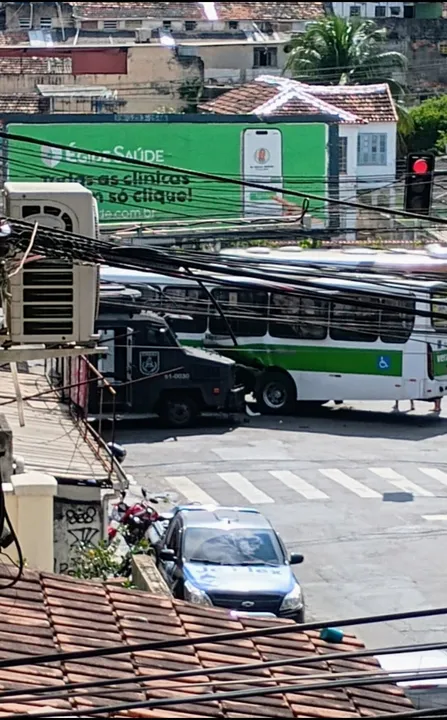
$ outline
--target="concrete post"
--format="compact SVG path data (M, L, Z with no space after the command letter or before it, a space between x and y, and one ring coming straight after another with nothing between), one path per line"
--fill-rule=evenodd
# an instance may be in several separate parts
M53 537L54 507L54 497L57 492L57 482L54 477L38 472L28 472L22 474L11 476L11 482L16 499L15 531L19 539L23 555L29 567L52 573L54 565L54 541Z

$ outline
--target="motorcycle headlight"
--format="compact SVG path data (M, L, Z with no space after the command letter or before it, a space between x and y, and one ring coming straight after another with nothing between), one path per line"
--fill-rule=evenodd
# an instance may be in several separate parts
M212 602L206 593L193 585L189 582L187 580L184 584L184 594L185 600L190 602L194 604L205 606L212 606Z
M292 591L287 594L284 598L280 608L280 612L285 612L299 610L303 608L303 597L301 587L296 583Z

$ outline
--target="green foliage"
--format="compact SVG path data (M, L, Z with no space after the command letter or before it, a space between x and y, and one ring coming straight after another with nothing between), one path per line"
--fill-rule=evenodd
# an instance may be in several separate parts
M409 150L414 152L423 151L436 151L440 153L445 153L445 147L447 140L447 94L436 98L429 99L409 111L414 126L412 131L408 138L408 146Z
M120 541L118 538L116 541L109 544L105 541L101 541L97 546L87 545L80 545L73 564L75 577L88 580L101 580L105 581L113 577L131 577L132 557L139 554L148 554L152 550L147 540L143 540L132 546L124 556L120 556L118 552ZM133 587L130 580L127 587Z
M385 51L386 29L379 29L372 20L350 20L334 16L330 16L311 24L307 31L290 43L286 49L290 54L286 67L296 79L313 84L369 84L387 81L394 96L403 96L403 90L400 84L393 79L393 70L406 70L407 60L401 53Z
M97 546L85 545L81 545L78 550L73 564L74 568L74 576L81 579L92 580L105 580L117 575L121 565L121 560L117 555L117 546L114 542L109 545L106 541L101 541Z

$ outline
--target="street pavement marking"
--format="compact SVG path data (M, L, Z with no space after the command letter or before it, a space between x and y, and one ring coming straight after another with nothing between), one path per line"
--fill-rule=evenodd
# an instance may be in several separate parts
M367 487L358 481L339 470L335 469L320 469L319 472L335 482L341 485L350 491L363 498L382 498L382 495L375 491Z
M316 499L329 499L328 495L313 486L300 477L289 471L269 471L270 474L291 489L300 494L307 499L311 500Z
M171 476L164 479L179 493L185 497L189 502L198 503L206 505L218 505L214 499L186 476Z
M433 493L425 489L396 472L390 468L370 468L371 472L388 481L400 490L404 492L410 493L414 496L433 497Z
M271 497L256 487L240 473L234 472L229 473L218 473L219 477L223 480L247 500L254 505L261 504L266 504L276 502Z
M447 473L436 468L419 468L420 472L421 472L447 486Z
M447 521L447 515L445 514L443 515L424 515L422 516L424 520L431 521Z

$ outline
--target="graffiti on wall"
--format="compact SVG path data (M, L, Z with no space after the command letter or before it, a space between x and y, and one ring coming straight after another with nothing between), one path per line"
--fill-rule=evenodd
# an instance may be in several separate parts
M54 548L55 552L54 571L57 573L74 575L74 562L80 547L91 545L97 545L101 539L102 519L101 506L99 502L80 503L79 501L71 501L66 499L56 498L54 516Z

